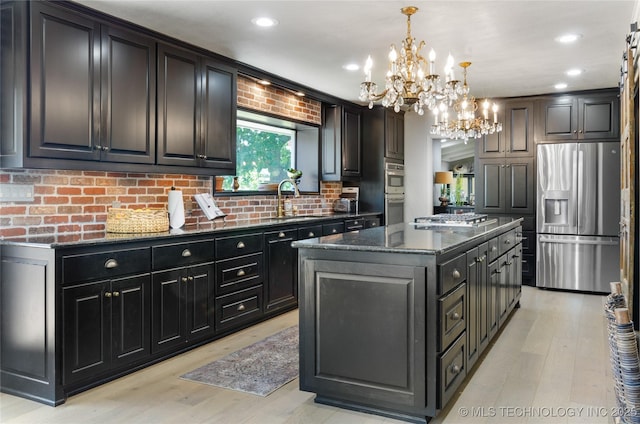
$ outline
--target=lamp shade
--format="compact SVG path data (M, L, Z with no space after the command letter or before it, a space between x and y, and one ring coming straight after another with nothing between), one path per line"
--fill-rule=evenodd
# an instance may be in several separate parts
M453 176L453 172L449 171L442 171L440 172L436 172L435 174L434 183L437 184L451 184L455 183L455 180Z

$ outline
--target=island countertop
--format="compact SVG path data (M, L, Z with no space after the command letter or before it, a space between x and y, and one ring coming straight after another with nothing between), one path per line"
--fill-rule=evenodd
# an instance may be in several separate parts
M434 255L446 253L456 249L469 242L478 242L482 239L487 239L497 234L519 226L523 218L501 217L490 217L486 222L476 226L466 227L432 226L425 224L402 223L376 228L296 241L291 244L295 248L302 248L332 250L359 251L390 253L429 254Z

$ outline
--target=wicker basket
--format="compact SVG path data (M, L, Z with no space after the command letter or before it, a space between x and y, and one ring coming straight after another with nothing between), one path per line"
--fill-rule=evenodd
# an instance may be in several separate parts
M168 215L166 209L155 209L151 208L137 209L110 208L108 212L106 227L106 231L110 233L142 233L161 232L168 231L169 227Z

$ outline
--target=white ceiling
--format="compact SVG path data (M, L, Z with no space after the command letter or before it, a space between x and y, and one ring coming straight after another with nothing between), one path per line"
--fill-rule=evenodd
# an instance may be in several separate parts
M339 98L356 102L363 73L346 71L342 66L353 61L362 65L370 53L374 61L373 79L381 86L390 44L399 45L406 33L406 19L400 12L401 6L414 5L420 9L412 19L412 35L419 41L426 40L425 57L432 46L437 53L436 68L441 73L447 54L451 53L457 62L467 60L473 63L469 70L468 79L472 94L478 97L505 97L555 92L554 84L563 80L569 85L565 91L613 87L618 84L625 41L635 9L636 0L507 0L477 0L415 1L403 0L337 1L299 0L295 1L151 0L79 0L85 5L188 42ZM268 30L251 25L251 18L265 15L276 18L280 24ZM572 46L560 45L553 38L568 32L579 32L583 37ZM580 77L567 77L564 72L575 67L585 70Z

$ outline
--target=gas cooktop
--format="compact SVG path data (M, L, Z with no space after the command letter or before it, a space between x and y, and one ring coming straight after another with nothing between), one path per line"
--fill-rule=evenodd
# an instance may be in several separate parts
M440 214L429 216L415 218L414 222L417 224L422 224L430 226L450 226L469 227L476 226L483 223L487 223L488 217L486 214L479 214L472 212L468 213L452 214Z

